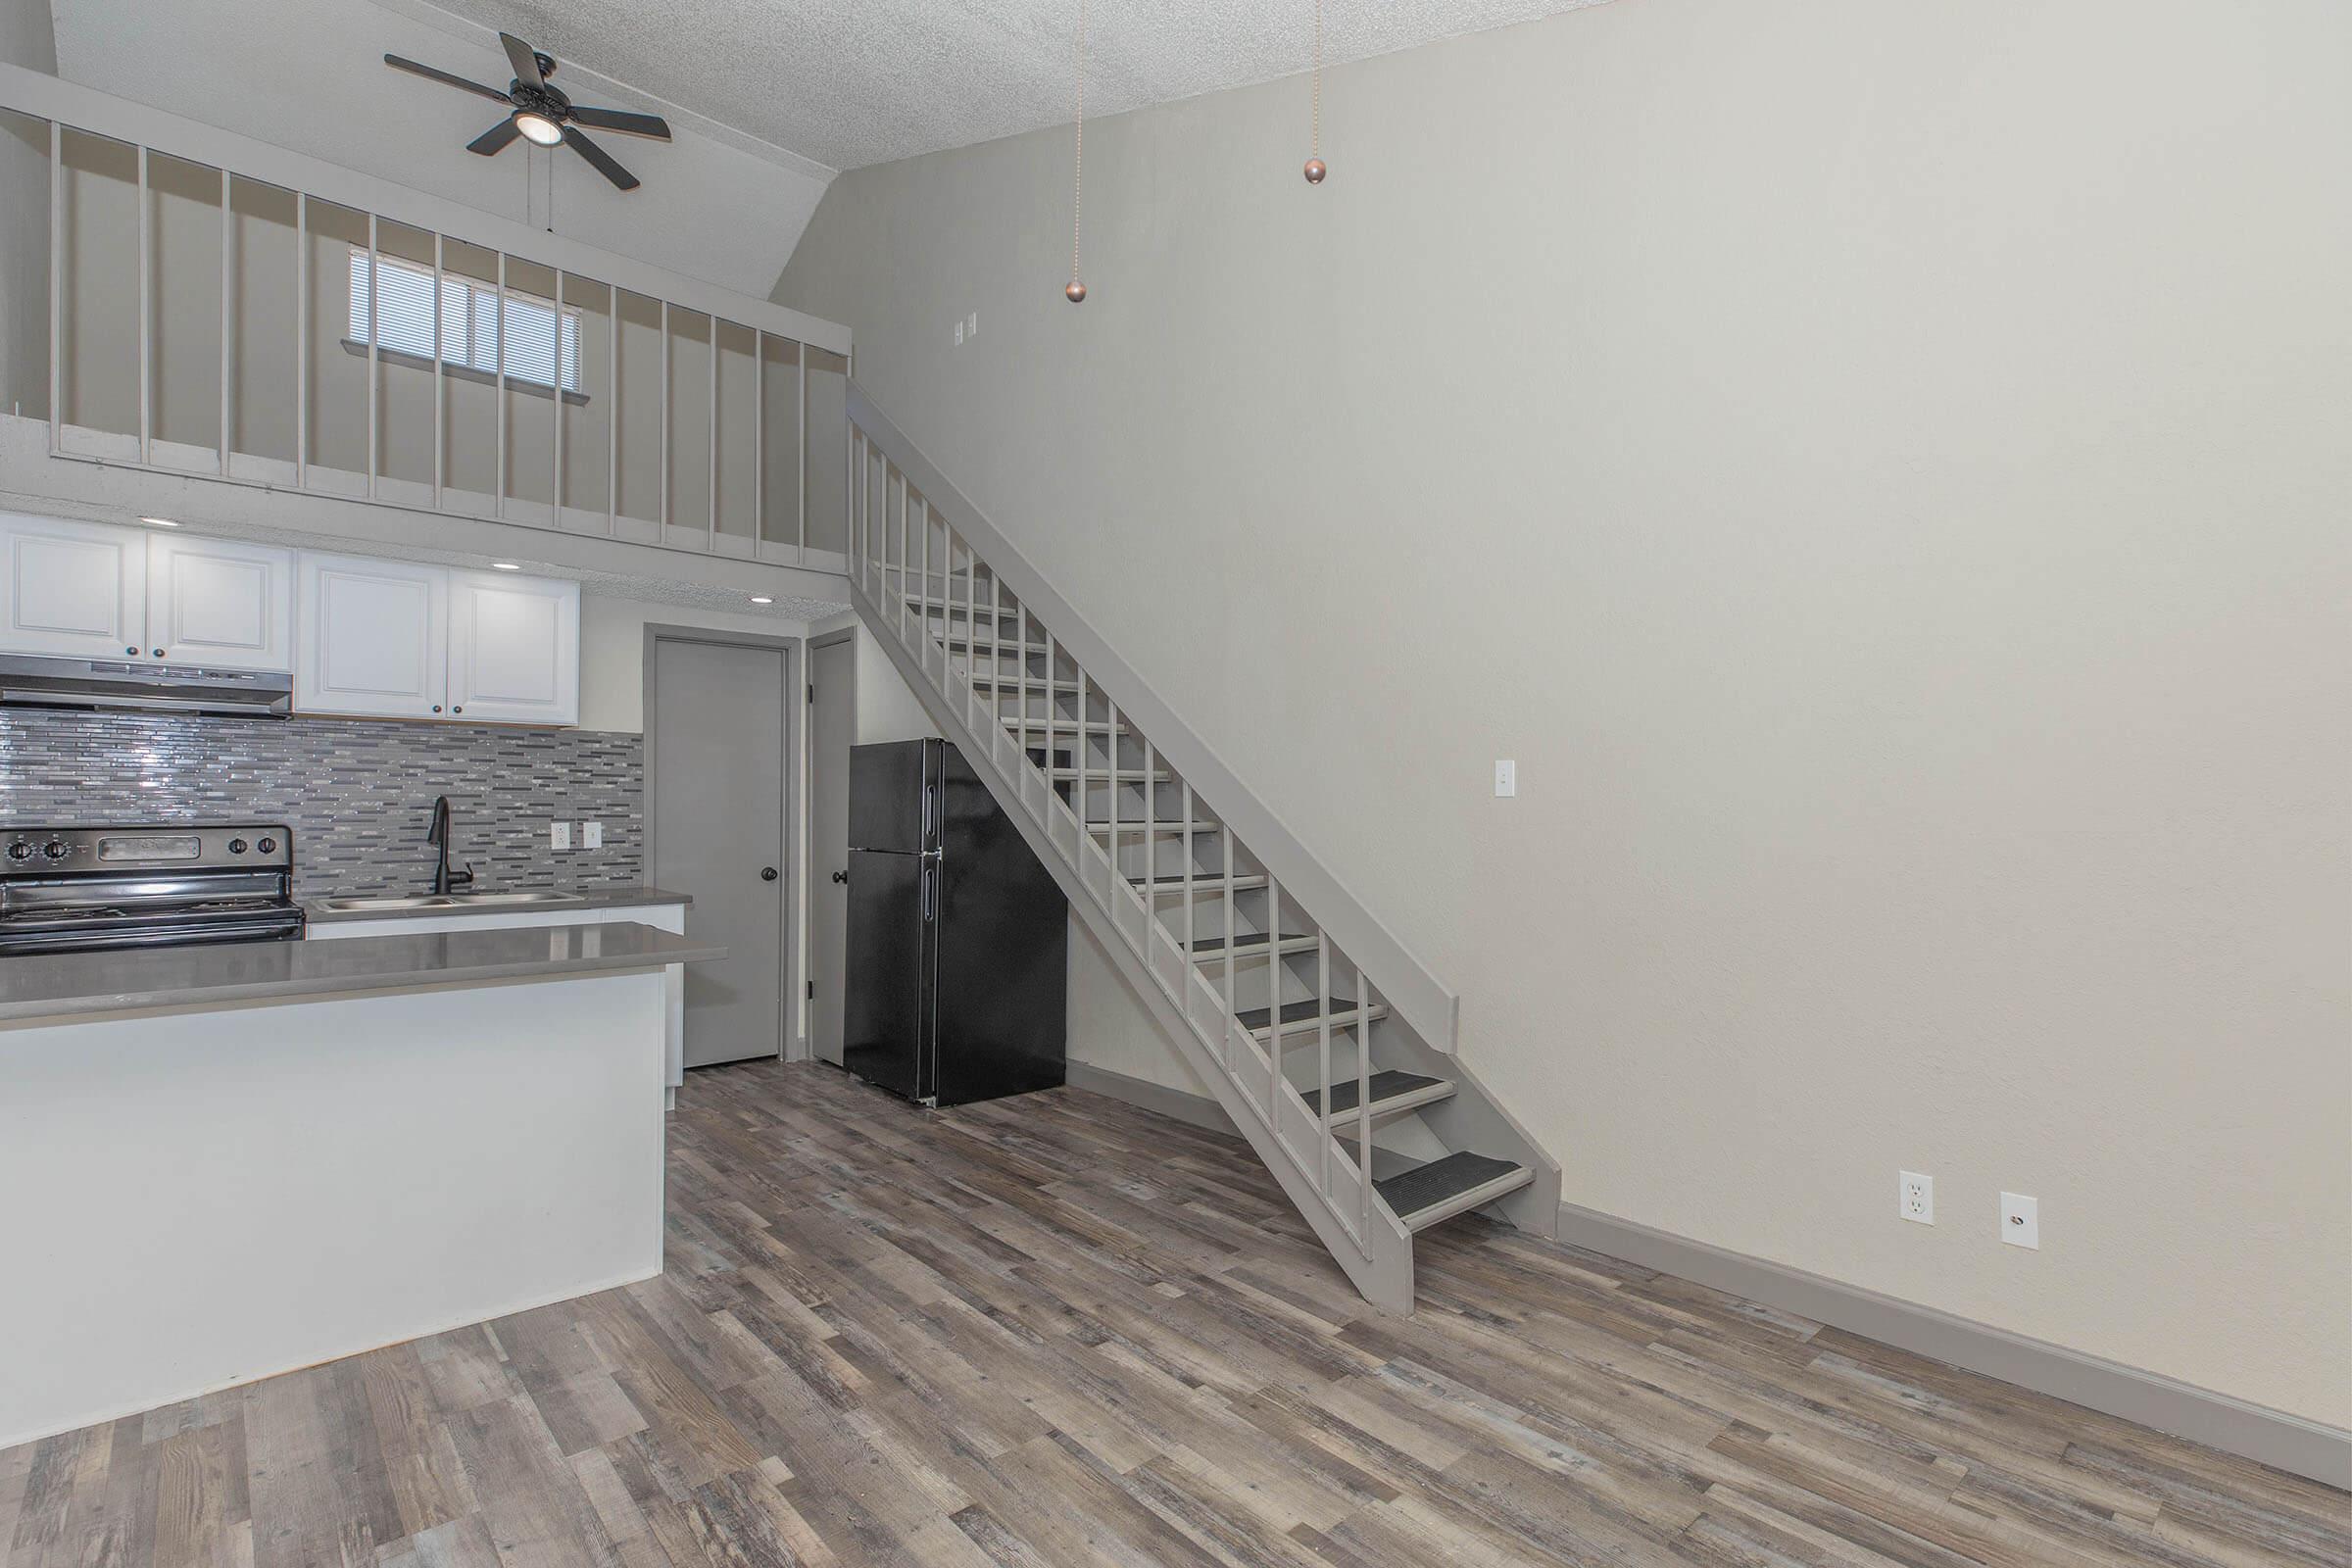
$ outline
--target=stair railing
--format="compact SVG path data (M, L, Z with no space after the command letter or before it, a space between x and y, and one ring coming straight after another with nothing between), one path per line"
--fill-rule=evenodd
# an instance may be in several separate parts
M1372 1166L1371 1024L1393 1018L1438 1049L1451 1050L1455 1001L1327 874L934 468L853 381L849 392L850 580L858 610L933 715L974 762L1091 924L1116 938L1107 945L1174 1030L1193 1064L1363 1293L1381 1306L1411 1309L1411 1235L1375 1188ZM1263 890L1267 997L1262 1025L1236 1000L1237 894ZM1286 1042L1311 1032L1317 1093L1312 1106L1285 1073ZM1334 1114L1334 1032L1354 1031L1353 1106ZM1285 1004L1286 957L1313 953L1313 996ZM1221 948L1214 964L1201 963L1201 900L1215 900ZM1140 781L1146 816L1121 820L1121 785ZM1194 845L1202 836L1219 840L1218 870L1200 870ZM1140 839L1141 883L1123 865L1128 836ZM1286 911L1302 915L1312 934L1285 939ZM1160 840L1179 841L1177 865L1163 877ZM1109 806L1100 821L1085 815L1098 784ZM1105 737L1103 765L1091 766L1088 740ZM1175 786L1178 813L1162 815L1163 784ZM1127 765L1127 741L1143 752L1141 773Z

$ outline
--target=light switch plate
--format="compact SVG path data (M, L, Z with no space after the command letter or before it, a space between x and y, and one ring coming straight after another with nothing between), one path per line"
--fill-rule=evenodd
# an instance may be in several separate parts
M571 846L571 825L565 821L557 821L550 824L549 835L549 843L552 850L568 850Z
M966 335L970 337L977 337L977 314L976 310L969 314Z
M601 822L593 821L583 821L580 825L580 840L582 848L591 850L603 848L604 843L604 834Z
M954 341L956 346L961 346L965 340L966 334L966 326L963 319L958 318L954 327Z
M1510 798L1516 795L1516 782L1515 760L1496 760L1494 763L1494 793L1496 798Z
M2038 1200L2034 1197L2003 1192L2000 1197L2001 1212L2001 1238L2006 1244L2038 1250Z

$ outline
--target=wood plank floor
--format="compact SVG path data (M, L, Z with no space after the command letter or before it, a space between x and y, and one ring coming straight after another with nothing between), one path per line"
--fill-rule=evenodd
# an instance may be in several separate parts
M9 1568L374 1564L403 1568L747 1565L1285 1565L1299 1568L1559 1564L1839 1565L2325 1565L2352 1561L2352 1496L1635 1267L1468 1219L1424 1239L1421 1310L1409 1320L1374 1314L1353 1296L1242 1145L1072 1090L924 1115L821 1067L762 1063L693 1074L672 1128L668 1271L662 1279L381 1350L0 1453L0 1563Z

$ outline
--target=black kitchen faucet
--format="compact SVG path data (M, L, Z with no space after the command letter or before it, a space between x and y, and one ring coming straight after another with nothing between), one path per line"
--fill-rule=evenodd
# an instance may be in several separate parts
M425 842L437 848L438 856L431 892L436 895L448 895L454 886L470 885L475 875L468 866L453 871L450 864L451 806L449 798L444 795L436 798Z

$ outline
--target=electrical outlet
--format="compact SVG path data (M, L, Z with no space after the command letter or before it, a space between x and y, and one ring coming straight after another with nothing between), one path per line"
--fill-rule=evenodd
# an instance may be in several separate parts
M1898 1213L1902 1219L1931 1226L1935 1224L1934 1213L1933 1176L1902 1170L1898 1175Z
M580 825L580 841L582 848L590 850L601 849L604 845L604 831L601 822L593 821L583 821Z
M1515 761L1511 760L1496 760L1494 763L1494 793L1496 798L1515 798L1516 788Z
M571 825L565 821L557 821L550 824L549 835L549 845L552 850L563 851L571 849Z
M977 337L977 314L976 310L970 313L967 325L966 337Z
M2038 1222L2037 1200L2033 1197L2004 1192L2000 1195L2001 1216L2001 1238L2004 1243L2032 1250L2038 1250Z
M966 335L966 327L963 318L958 318L954 327L954 341L956 346L960 346L964 343Z

